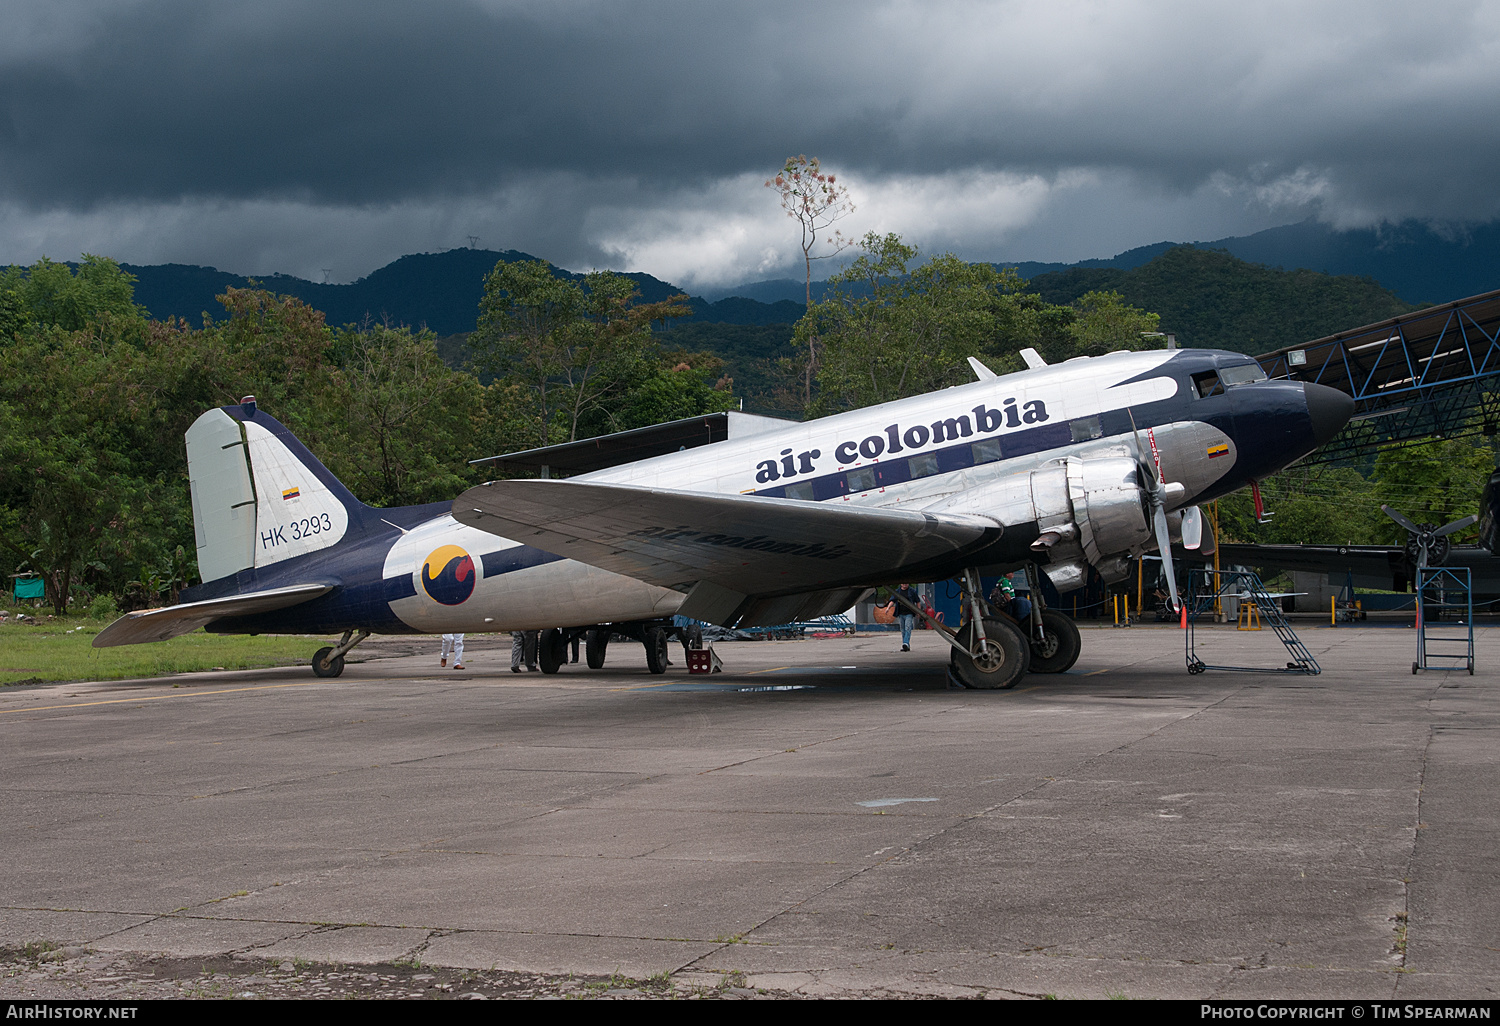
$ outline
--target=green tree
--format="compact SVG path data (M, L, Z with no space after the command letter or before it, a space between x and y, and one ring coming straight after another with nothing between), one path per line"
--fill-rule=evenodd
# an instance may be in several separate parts
M334 332L333 348L338 363L328 381L328 395L315 400L325 406L322 460L363 502L379 506L410 505L451 498L474 481L475 474L466 462L474 455L484 415L484 391L472 375L449 369L438 354L433 334L377 325L359 331L350 326Z
M620 399L628 382L656 352L651 325L687 314L680 297L657 303L637 303L634 282L614 272L593 272L581 284L555 275L546 261L499 262L487 279L478 326L469 343L478 367L526 396L525 443L537 446L576 439L584 422Z
M1219 500L1220 532L1224 540L1276 544L1373 544L1381 540L1382 531L1379 521L1386 519L1380 512L1376 485L1354 468L1321 465L1293 467L1260 483L1266 510L1274 515L1267 524L1256 523L1252 494L1243 490Z
M1487 443L1473 439L1439 440L1382 449L1376 458L1373 476L1377 504L1384 503L1401 512L1414 522L1441 525L1480 512L1479 502L1484 484L1495 469L1495 455ZM1407 533L1386 516L1380 514L1378 522L1383 541L1405 542ZM1451 540L1474 536L1475 528Z
M1022 307L1017 297L1024 283L1014 272L983 264L969 264L948 253L911 267L919 252L893 235L869 234L861 241L862 255L845 270L830 278L825 300L813 304L795 329L794 341L809 348L816 367L817 393L807 410L814 415L855 408L927 392L961 382L972 375L965 359L987 353L999 338L1016 334ZM1019 367L1014 351L1003 358Z
M114 260L86 254L75 273L67 265L44 258L25 269L13 265L0 272L0 292L14 292L19 299L28 321L39 326L57 326L69 331L81 330L103 316L141 322L147 312L133 302L134 276L124 272Z
M1127 305L1120 293L1112 291L1092 291L1071 302L1074 316L1066 328L1073 342L1072 356L1097 356L1113 351L1161 348L1161 340L1144 336L1157 331L1160 319L1158 315Z

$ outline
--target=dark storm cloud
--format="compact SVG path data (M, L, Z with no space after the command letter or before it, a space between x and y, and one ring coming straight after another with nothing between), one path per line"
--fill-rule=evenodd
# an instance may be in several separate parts
M1463 221L1500 216L1493 169L1500 154L1500 11L1495 3L1265 3L1246 8L1172 2L936 3L521 3L433 0L418 4L86 0L14 7L0 49L0 221L18 238L76 238L87 212L109 210L109 224L129 222L132 209L206 217L227 235L253 235L255 216L360 223L366 243L392 255L415 248L414 224L452 244L477 227L496 244L549 246L556 260L667 253L677 230L702 232L704 220L761 217L728 196L749 191L789 153L814 152L881 201L889 224L928 224L932 238L974 241L975 210L993 201L1011 212L979 225L992 239L1027 223L1045 235L1064 200L1091 214L1057 230L1085 236L1095 222L1150 226L1239 217L1240 227L1314 213L1341 225L1407 217ZM739 267L766 264L767 232L745 223ZM918 201L968 188L967 198L917 214ZM674 229L672 213L692 208L698 221ZM46 234L72 216L73 234Z

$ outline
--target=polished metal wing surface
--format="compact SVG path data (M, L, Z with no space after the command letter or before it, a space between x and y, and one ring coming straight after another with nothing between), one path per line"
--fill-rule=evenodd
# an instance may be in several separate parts
M461 523L639 580L683 591L704 580L744 595L789 595L834 587L880 583L898 577L904 569L981 548L1003 532L991 518L958 514L937 514L744 495L693 492L602 483L514 479L470 488L453 502L453 517Z

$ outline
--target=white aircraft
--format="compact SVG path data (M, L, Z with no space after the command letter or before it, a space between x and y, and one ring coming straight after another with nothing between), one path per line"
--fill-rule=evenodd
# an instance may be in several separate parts
M128 614L94 638L98 647L166 639L203 626L218 633L343 633L342 641L314 655L314 672L336 677L349 650L370 634L547 629L540 646L543 669L556 671L566 641L587 635L590 667L602 666L607 639L621 633L645 641L649 668L662 672L673 614L727 626L751 627L808 619L848 608L877 585L958 577L969 618L959 632L934 624L953 649L953 671L969 687L1012 687L1026 671L1060 672L1078 658L1079 633L1062 613L1039 609L1022 625L992 609L981 594L980 575L1025 569L1046 574L1060 592L1079 586L1092 566L1108 582L1123 578L1131 558L1155 550L1170 562L1170 537L1202 530L1193 506L1277 472L1333 437L1354 411L1349 395L1318 384L1269 380L1249 355L1205 350L1122 352L1049 366L1025 349L1029 370L999 377L972 359L979 381L941 391L803 423L722 414L717 436L698 431L700 419L520 454L532 466L566 466L566 453L589 448L599 468L562 480L505 480L470 488L451 503L378 510L358 502L283 426L247 400L207 412L188 430L187 443L201 585L184 591L181 605ZM684 424L696 433L680 450L633 460L656 431L675 448Z

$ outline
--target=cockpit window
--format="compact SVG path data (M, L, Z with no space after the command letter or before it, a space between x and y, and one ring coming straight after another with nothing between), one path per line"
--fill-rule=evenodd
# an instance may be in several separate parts
M1219 376L1224 385L1231 386L1258 381L1267 380L1267 375L1261 366L1257 363L1249 363L1231 367L1220 367Z
M1218 374L1212 371L1193 375L1194 389L1199 398L1206 398L1213 395L1222 394L1224 390Z

